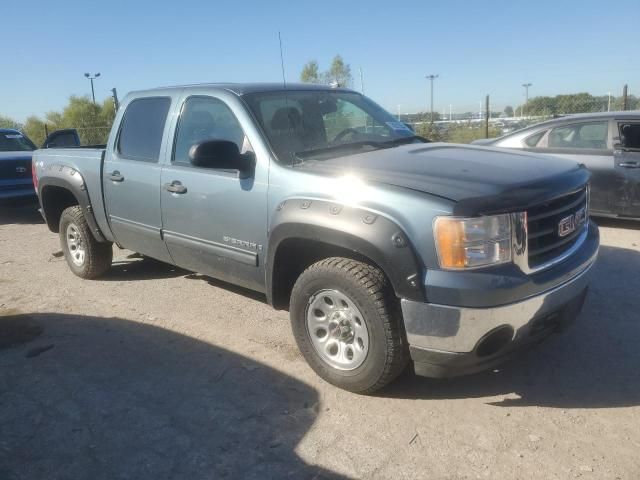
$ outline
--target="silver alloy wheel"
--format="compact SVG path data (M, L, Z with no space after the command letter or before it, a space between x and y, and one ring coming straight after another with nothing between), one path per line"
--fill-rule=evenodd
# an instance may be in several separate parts
M71 223L66 227L66 238L67 248L72 261L75 265L80 267L84 264L85 258L85 247L78 227L75 224Z
M323 361L332 367L341 370L353 370L360 366L366 359L369 348L369 335L364 317L351 299L344 294L337 290L321 290L311 297L307 306L306 315L307 332L316 351Z

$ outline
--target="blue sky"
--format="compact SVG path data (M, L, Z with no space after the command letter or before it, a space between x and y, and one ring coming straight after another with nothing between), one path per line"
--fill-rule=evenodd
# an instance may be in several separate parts
M281 72L277 32L282 32L287 80L296 81L304 62L315 58L324 69L338 52L352 67L355 88L360 89L359 68L363 69L365 93L394 113L420 111L428 108L428 85L424 75L435 72L440 75L435 84L435 110L475 111L485 94L491 94L495 109L523 101L522 83L531 82L530 96L587 91L594 94L619 93L627 82L631 93L640 93L640 65L637 48L640 1L462 1L458 2L400 1L245 1L183 0L179 2L143 1L80 2L63 0L54 3L39 1L21 2L3 8L0 24L5 41L0 81L0 113L23 121L27 116L61 108L71 94L91 94L84 72L102 72L96 83L96 98L107 98L111 87L117 87L121 97L130 90L175 84L226 81L281 81Z

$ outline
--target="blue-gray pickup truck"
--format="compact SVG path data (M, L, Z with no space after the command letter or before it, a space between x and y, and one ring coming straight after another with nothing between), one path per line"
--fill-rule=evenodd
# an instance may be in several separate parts
M205 84L133 92L123 100L105 148L53 148L36 151L33 158L39 203L49 229L59 234L67 264L76 275L90 279L105 274L111 266L113 244L168 263L264 293L273 307L289 310L294 337L306 361L323 379L346 390L370 393L390 382L411 362L417 374L438 377L466 374L492 367L517 350L562 329L579 314L599 245L598 229L589 219L589 171L579 163L521 152L471 146L429 143L368 98L347 89L307 85L239 84Z

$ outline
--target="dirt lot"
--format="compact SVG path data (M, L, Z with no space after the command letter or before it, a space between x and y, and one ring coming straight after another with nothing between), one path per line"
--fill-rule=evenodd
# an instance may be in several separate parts
M84 281L71 274L61 256L57 236L47 230L31 207L0 207L0 480L55 478L81 479L356 478L395 478L466 479L470 478L637 479L640 473L640 226L601 221L602 247L588 300L577 324L565 334L558 335L495 372L442 381L417 378L408 373L375 397L358 396L336 389L317 378L296 351L286 313L272 310L262 296L118 250L111 274L99 281Z

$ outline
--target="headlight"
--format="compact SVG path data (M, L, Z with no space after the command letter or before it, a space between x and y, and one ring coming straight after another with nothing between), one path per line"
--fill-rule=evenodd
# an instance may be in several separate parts
M511 261L511 227L509 214L486 216L474 218L460 218L443 216L435 218L434 225L434 231L436 247L441 268L446 269L458 269L473 268L504 263Z

